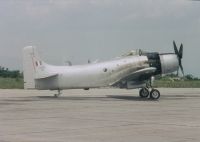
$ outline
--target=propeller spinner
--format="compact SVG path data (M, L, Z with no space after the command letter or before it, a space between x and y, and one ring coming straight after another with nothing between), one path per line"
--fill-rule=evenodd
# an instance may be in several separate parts
M178 51L178 49L176 45L175 41L173 41L174 50L176 55L177 55L179 63L179 68L180 68L183 75L184 77L184 72L182 64L183 52L183 46L182 42ZM177 73L178 75L178 70Z

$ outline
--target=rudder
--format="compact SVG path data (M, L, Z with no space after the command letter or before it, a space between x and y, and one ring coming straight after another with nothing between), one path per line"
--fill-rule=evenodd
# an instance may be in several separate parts
M35 89L35 71L36 71L35 67L34 58L38 56L37 52L36 51L36 47L30 46L26 46L28 47L24 47L23 52L23 66L24 82L24 89Z

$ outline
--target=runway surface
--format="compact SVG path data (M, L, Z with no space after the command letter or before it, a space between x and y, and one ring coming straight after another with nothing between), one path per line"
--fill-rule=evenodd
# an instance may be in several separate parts
M101 89L88 90L90 91L78 90L65 90L60 98L56 98L52 97L55 91L5 90L0 90L0 142L133 142L131 141L140 142L200 142L200 89L159 89L162 95L159 101L153 101L146 99L142 99L138 97L138 90Z

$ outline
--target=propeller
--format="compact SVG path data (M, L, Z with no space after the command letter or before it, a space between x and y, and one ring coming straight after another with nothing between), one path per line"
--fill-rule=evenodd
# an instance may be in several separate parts
M184 72L182 64L183 52L183 46L182 42L178 51L178 49L176 45L175 41L173 41L174 50L176 55L177 55L179 63L179 68L180 68L183 75L184 77ZM177 75L178 75L179 70L178 68Z

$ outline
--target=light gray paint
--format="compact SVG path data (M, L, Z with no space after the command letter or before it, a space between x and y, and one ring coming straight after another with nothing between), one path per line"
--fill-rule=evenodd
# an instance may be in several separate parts
M65 66L56 66L50 65L41 60L39 56L36 54L36 48L31 46L27 46L29 47L25 47L23 51L24 55L23 62L24 60L24 83L25 81L24 89L32 89L34 88L44 90L53 90L89 88L111 87L113 86L118 87L122 86L116 86L116 84L125 82L127 86L122 88L141 88L146 80L149 79L156 70L155 66L150 68L147 56L139 55L135 55L119 57L112 60L103 62L86 64L85 65ZM178 59L175 54L168 54L164 55L160 55L162 59L161 65L163 70L163 74L174 72L178 69ZM143 79L139 79L139 76L150 75L149 78Z
M160 55L161 67L163 75L164 74L168 73L173 72L179 68L179 65L177 55L171 54L167 55Z

